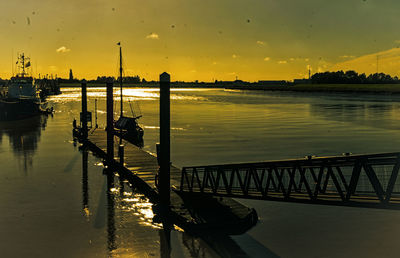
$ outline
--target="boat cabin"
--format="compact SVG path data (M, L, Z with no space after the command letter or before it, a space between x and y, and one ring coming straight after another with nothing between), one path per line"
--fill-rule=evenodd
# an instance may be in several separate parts
M123 130L131 131L136 130L139 125L138 124L136 120L136 118L130 117L126 117L122 116L116 121L115 126L116 129Z

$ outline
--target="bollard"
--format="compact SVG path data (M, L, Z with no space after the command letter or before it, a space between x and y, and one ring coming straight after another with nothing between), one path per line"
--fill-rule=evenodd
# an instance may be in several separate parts
M113 83L111 82L107 82L107 90L106 88L107 94L106 106L107 112L107 123L106 127L107 135L107 155L110 159L114 158L114 141L113 143L114 137L113 132L114 128L113 113Z
M165 72L160 75L160 156L159 189L161 203L164 205L169 206L170 202L170 75Z
M82 107L81 120L81 124L82 134L83 140L87 140L88 135L87 118L87 85L85 80L83 80L81 84L82 90Z

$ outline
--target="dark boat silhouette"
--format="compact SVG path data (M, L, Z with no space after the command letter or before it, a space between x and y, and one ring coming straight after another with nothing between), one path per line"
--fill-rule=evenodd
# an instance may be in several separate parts
M29 58L25 57L22 53L18 58L17 65L17 74L11 78L7 88L7 92L1 93L0 104L0 121L18 120L41 114L40 103L40 99L38 96L36 86L34 83L34 79L28 74L27 70L31 65Z
M116 122L115 120L114 127L114 134L118 136L122 139L126 140L135 145L142 148L144 144L143 141L144 130L139 124L137 120L142 116L135 116L131 106L132 117L124 116L123 111L123 78L122 55L122 50L120 42L118 43L119 49L119 68L120 98L121 96L120 103L120 116Z

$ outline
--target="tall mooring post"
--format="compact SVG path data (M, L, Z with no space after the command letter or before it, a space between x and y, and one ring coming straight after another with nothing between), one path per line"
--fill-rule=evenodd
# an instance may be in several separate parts
M87 114L87 85L85 80L83 80L81 84L82 94L82 107L81 120L81 124L82 134L83 140L87 140L88 135Z
M165 72L160 75L160 154L159 161L160 159L159 186L160 200L163 205L170 205L170 75Z
M113 121L113 83L111 82L107 82L106 87L106 105L107 115L106 113L107 119L107 123L106 127L107 135L107 154L109 158L113 158L114 156L114 147L113 136L114 138L113 132L114 128Z

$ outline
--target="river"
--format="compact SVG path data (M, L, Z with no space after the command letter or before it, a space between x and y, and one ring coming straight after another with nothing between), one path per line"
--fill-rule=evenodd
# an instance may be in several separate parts
M107 179L103 174L101 160L83 151L71 139L72 120L80 116L80 88L63 88L63 94L49 98L49 104L56 109L54 116L34 118L15 122L0 123L0 211L0 248L6 257L101 257L106 256L169 257L397 257L400 250L396 237L400 230L396 220L400 218L400 212L396 211L243 200L238 200L257 210L261 221L246 234L222 239L193 237L176 229L168 233L152 221L151 204L139 193L128 191L119 196L116 191L106 192ZM309 156L341 155L346 152L357 154L399 151L400 135L400 96L355 94L331 94L228 90L218 89L171 89L171 160L178 167L186 166L274 160ZM141 114L140 122L144 128L144 150L154 153L159 131L158 112L159 90L128 88L124 90L124 114ZM88 88L88 109L94 113L94 101L98 102L98 124L100 128L105 126L105 88ZM171 251L165 251L165 234L171 236ZM115 90L116 112L119 112L118 91ZM87 172L82 171L87 161Z

